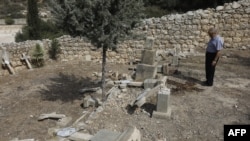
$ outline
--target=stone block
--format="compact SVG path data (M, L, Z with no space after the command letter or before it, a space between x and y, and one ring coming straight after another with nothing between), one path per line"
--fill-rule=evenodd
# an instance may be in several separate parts
M177 66L179 63L179 59L178 61L179 57L176 55L174 55L172 59L172 64L173 66Z
M143 50L142 52L141 63L143 64L154 65L156 57L156 51L154 50Z
M140 131L135 127L132 126L130 127L122 133L119 137L114 140L116 141L141 141L141 138Z
M166 88L161 88L158 93L157 98L157 111L160 112L164 112L166 113L168 111L170 103L170 89L169 89L165 87Z
M163 73L163 65L158 65L157 68L157 73Z
M150 65L142 64L138 64L136 70L136 81L144 81L145 79L154 78L155 78L157 71L157 65Z
M169 75L169 64L165 63L167 64L163 64L162 67L162 73L165 75Z
M163 86L166 86L167 82L167 76L162 76L164 77L159 78L157 83L158 85L163 84Z
M101 130L90 139L90 141L117 141L116 139L122 134L120 133L111 131L103 129L104 130Z
M90 96L88 96L84 98L84 103L83 101L84 106L83 104L84 108L90 107L88 106L93 106L94 108L97 104L96 100L95 100Z
M170 108L167 113L154 111L152 115L153 118L165 119L169 119L171 115L171 108Z
M122 89L126 89L127 88L127 84L125 83L123 83L119 85L119 88Z
M77 133L74 133L67 138L74 141L88 141L94 136L89 134L79 132L75 132Z
M156 79L146 79L144 82L144 89L150 88L150 89L154 88L157 84L158 80Z
M157 99L157 107L156 112L153 112L153 117L162 118L166 118L170 116L171 115L170 100L170 89L169 89L165 87L161 88L158 92Z
M130 86L137 87L142 87L143 86L143 82L131 82L126 85Z
M154 45L154 38L152 37L147 37L146 41L145 42L144 48L148 50L152 50Z

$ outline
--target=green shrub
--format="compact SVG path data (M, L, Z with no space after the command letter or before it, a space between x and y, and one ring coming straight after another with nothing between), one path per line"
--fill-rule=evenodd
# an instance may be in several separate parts
M34 51L33 50L32 59L31 60L33 65L36 67L40 67L44 66L44 51L42 47L38 44L36 44L36 47Z
M60 45L57 39L53 39L51 43L51 45L49 49L49 54L51 59L55 60L59 59L58 58L59 53L61 53L61 50Z
M18 31L20 32L16 32L18 33L15 35L15 42L22 42L28 40L29 40L28 27L29 26L25 26L22 28L22 32Z
M12 18L8 17L6 18L5 19L5 24L8 25L13 25L15 22Z
M50 21L44 22L46 21L41 20L40 23L40 30L38 31L40 36L40 39L51 39L51 40L58 37L62 36L65 33L54 25L56 24L54 24ZM29 26L25 26L22 28L22 32L18 32L15 37L15 41L18 42L20 42L28 40L32 40L32 38L30 36L30 31Z

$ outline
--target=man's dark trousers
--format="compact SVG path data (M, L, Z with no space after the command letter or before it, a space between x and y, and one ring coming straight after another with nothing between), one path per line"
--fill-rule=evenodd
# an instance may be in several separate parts
M213 84L214 75L215 71L215 67L216 65L213 66L212 63L213 62L216 55L216 53L212 53L206 52L205 68L206 72L206 80L207 80L206 82L208 86L212 86Z

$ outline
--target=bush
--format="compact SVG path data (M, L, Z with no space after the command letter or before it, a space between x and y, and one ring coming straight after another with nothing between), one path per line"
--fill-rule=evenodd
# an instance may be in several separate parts
M15 22L12 18L8 17L6 18L5 19L5 24L8 25L13 25Z
M59 59L58 58L59 53L61 53L61 50L60 45L57 39L53 39L51 43L51 45L49 49L49 54L51 59L55 60Z
M40 31L38 31L40 36L40 39L51 39L51 40L58 37L62 36L64 34L62 30L58 29L57 26L56 26L50 21L44 22L46 21L41 20L40 23ZM22 29L22 32L18 32L15 37L15 40L16 42L20 42L28 40L32 40L32 38L30 36L30 30L28 26L24 26Z
M38 44L36 44L36 47L32 55L32 57L31 61L33 65L37 67L41 67L44 66L44 51L42 47Z
M16 32L18 33L15 35L15 42L20 42L24 41L29 40L28 27L29 26L25 26L22 28L22 32L18 31L20 32Z

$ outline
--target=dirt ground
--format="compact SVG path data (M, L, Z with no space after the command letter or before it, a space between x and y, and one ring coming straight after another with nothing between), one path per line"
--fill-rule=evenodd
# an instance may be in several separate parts
M168 141L223 141L223 125L228 124L250 124L250 76L249 72L250 66L250 50L238 50L224 49L223 55L216 69L215 83L213 87L200 86L200 82L204 79L204 56L190 56L185 59L181 59L179 68L189 70L187 69L199 71L199 75L193 76L185 76L181 74L172 75L186 81L192 86L202 88L198 90L181 86L172 87L175 84L167 84L167 87L171 87L171 108L172 110L170 119L162 119L152 118L147 111L156 108L153 104L145 108L138 108L131 112L128 106L140 93L144 89L140 88L128 88L128 92L122 92L110 98L109 103L106 104L103 111L86 124L90 127L84 131L90 134L95 134L101 129L106 129L118 132L123 132L129 124L135 126L141 131L142 141L153 141L164 138ZM35 139L41 141L45 141L49 139L48 129L56 126L56 120L51 119L38 121L39 114L56 112L71 117L74 121L80 117L84 111L93 111L93 108L82 108L83 96L77 91L82 88L97 87L96 83L97 78L92 76L93 72L101 72L101 64L96 64L78 61L70 61L68 62L51 62L42 68L37 68L31 71L24 70L13 76L0 77L0 141L8 141L14 138L25 139ZM117 71L120 73L129 73L128 65L114 64L108 64L108 70Z

